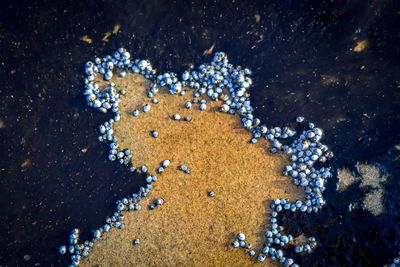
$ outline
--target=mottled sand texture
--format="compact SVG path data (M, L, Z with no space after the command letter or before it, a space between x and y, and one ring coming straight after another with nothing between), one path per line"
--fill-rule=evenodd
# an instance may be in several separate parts
M360 163L357 165L360 176L355 176L349 169L345 168L338 170L338 178L337 191L344 192L351 186L356 183L359 183L359 188L365 190L365 195L361 203L363 208L371 213L376 216L383 214L385 212L384 199L384 186L388 178L388 174L382 171L377 164L370 164Z
M148 81L141 76L131 74L124 78L112 78L119 88L123 88L127 91L120 105L122 120L114 125L114 132L119 141L120 148L131 148L134 166L147 165L150 174L156 174L156 170L164 159L170 159L172 163L153 185L151 195L142 202L142 211L125 212L125 228L121 230L113 229L99 240L92 249L89 257L82 262L82 266L248 266L256 264L254 258L250 258L243 249L234 249L229 246L237 232L244 232L254 248L261 249L264 240L263 236L269 217L269 202L276 197L292 199L304 198L301 189L293 185L289 178L280 175L284 164L287 160L285 156L280 154L272 155L268 152L268 144L264 139L257 144L249 144L252 135L240 125L240 116L224 114L218 111L219 102L207 103L207 111L200 111L197 104L187 111L183 104L193 98L191 90L184 96L176 96L161 92L157 96L160 102L156 104L151 104L152 108L148 113L141 112L137 118L129 114L134 109L142 109L143 105L150 102L145 93L148 87ZM171 116L175 113L192 116L192 122L171 120ZM150 211L147 206L157 198L164 198L165 204ZM191 174L186 174L176 168L181 164L185 164L191 170ZM159 132L159 138L154 138L149 134L153 129ZM134 238L140 238L140 245L131 245ZM207 193L210 189L216 192L212 199ZM273 262L266 262L270 267Z

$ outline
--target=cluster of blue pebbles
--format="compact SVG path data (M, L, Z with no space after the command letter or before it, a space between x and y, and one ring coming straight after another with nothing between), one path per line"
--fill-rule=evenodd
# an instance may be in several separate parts
M118 147L118 141L113 131L113 124L121 119L119 104L126 91L117 89L115 84L111 82L104 88L100 88L95 81L98 75L108 82L115 74L124 77L129 73L135 73L143 76L150 81L150 87L147 94L153 104L159 103L156 97L160 87L167 87L170 94L182 95L186 93L185 88L191 88L193 92L193 101L185 104L185 108L191 108L193 103L199 103L199 110L207 110L207 101L221 100L220 111L229 114L239 114L244 128L248 129L253 134L250 143L257 143L260 138L264 138L270 141L271 146L270 153L284 152L290 159L291 163L285 166L283 170L283 175L290 177L295 185L299 186L304 190L306 198L302 200L292 201L286 199L274 199L271 204L270 224L265 232L265 243L261 251L257 252L251 249L251 245L245 241L245 236L242 232L237 235L237 240L232 242L232 247L246 249L249 255L262 262L268 257L279 262L283 265L294 267L298 266L293 259L286 257L284 252L290 246L298 253L304 254L311 253L317 244L315 237L310 237L305 244L295 246L290 242L294 239L290 234L286 234L283 227L279 222L279 213L288 212L316 213L324 206L325 202L323 195L327 181L332 175L331 169L327 167L320 167L334 154L320 141L324 132L312 123L306 123L303 117L297 117L295 130L288 127L268 127L252 114L254 110L251 104L248 90L252 87L251 73L249 69L234 65L229 62L225 53L216 52L210 64L202 64L196 68L192 67L179 75L170 71L158 76L148 60L131 59L130 53L125 48L120 48L111 55L95 59L86 63L85 68L86 73L84 94L89 106L103 113L111 112L112 118L99 125L99 142L105 142L109 147L109 159L126 166L132 172L147 173L147 166L133 166L131 159L131 150ZM140 201L149 194L153 183L157 180L157 176L148 175L145 187L141 187L138 192L118 200L115 213L107 219L104 225L93 231L93 239L79 243L79 230L75 229L70 233L68 246L63 245L59 249L60 254L70 253L71 261L70 266L78 266L81 260L88 255L95 242L99 240L103 234L114 228L124 229L123 212L130 211L136 211L141 209ZM140 110L132 111L132 116L139 116L141 112L151 112L151 104L147 104ZM167 160L162 168L168 167ZM152 133L155 138L158 133Z

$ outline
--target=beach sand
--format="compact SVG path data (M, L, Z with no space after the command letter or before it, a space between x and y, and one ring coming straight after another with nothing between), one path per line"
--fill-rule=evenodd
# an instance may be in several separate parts
M256 264L255 258L247 255L245 249L235 249L229 246L238 232L246 233L246 241L251 243L254 249L262 248L270 211L269 204L273 198L303 199L304 195L301 189L293 185L290 178L281 175L283 166L288 161L284 154L270 155L268 142L263 139L256 144L250 144L251 134L241 126L239 115L224 114L218 111L219 102L207 102L207 111L200 111L196 103L190 110L184 109L184 103L194 97L190 91L184 96L170 95L164 91L157 95L158 104L153 104L145 94L149 82L139 75L131 74L124 78L114 77L112 81L120 88L126 89L126 94L120 103L121 121L114 124L114 130L120 148L129 148L132 152L132 159L134 166L147 165L150 174L158 175L158 181L154 183L150 195L141 202L142 210L138 211L125 212L125 229L119 230L114 228L108 233L104 234L91 250L89 257L82 261L81 266L250 266ZM137 118L129 114L135 109L142 110L144 103L151 103L152 109L147 113L141 112ZM171 120L171 116L176 113L192 116L192 122ZM171 159L171 165L161 174L156 174L156 170L164 159ZM157 198L164 198L165 204L149 211L148 206ZM177 168L181 164L185 164L191 170L191 174L186 174ZM149 134L153 129L159 132L159 138L154 138ZM131 243L134 238L139 238L141 242L138 246ZM267 260L262 264L272 266L276 263ZM215 191L215 197L208 197L209 190Z

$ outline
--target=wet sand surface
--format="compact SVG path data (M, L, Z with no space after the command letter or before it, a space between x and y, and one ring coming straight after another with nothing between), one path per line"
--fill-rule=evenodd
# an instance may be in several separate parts
M150 195L141 202L143 210L137 211L125 212L125 228L121 230L113 229L108 233L104 234L91 251L89 257L82 262L83 266L247 266L255 264L254 258L250 258L243 249L234 249L229 246L238 232L245 232L247 242L251 243L253 248L260 249L265 241L263 236L270 213L269 203L272 198L279 197L294 200L303 197L301 189L293 185L289 178L280 175L286 159L284 155L271 155L268 151L268 143L264 140L256 144L250 144L251 134L241 126L240 116L225 114L218 111L219 102L207 103L207 111L200 111L196 103L189 111L183 105L194 97L190 91L184 96L171 95L163 91L155 97L160 100L158 104L151 103L152 109L147 113L141 112L137 118L129 114L135 109L142 110L144 103L150 103L150 99L146 97L148 82L141 76L132 74L125 78L112 78L118 88L123 88L127 91L120 104L121 120L113 125L120 148L129 148L132 152L132 159L134 166L147 165L149 174L156 174L159 180L153 184ZM156 170L164 159L171 159L171 165L161 174L157 174ZM175 113L192 116L192 121L175 121L170 118ZM152 211L147 207L157 198L163 198L165 203ZM192 171L187 175L177 167L183 163ZM154 138L149 134L153 129L159 132L159 138ZM138 245L131 244L136 237L142 242ZM208 197L209 190L215 191L215 197Z

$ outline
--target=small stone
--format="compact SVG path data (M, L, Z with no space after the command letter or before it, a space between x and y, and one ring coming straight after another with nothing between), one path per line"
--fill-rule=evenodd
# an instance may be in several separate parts
M137 110L137 109L133 111L132 114L133 116L137 117L139 114L140 113L139 110Z
M264 262L266 257L263 255L258 255L257 260L260 262Z
M296 122L301 123L304 121L304 117L300 116L299 115L296 119Z
M152 137L157 138L159 135L158 131L154 130L151 132Z
M237 236L238 240L243 241L245 240L245 235L242 233L238 233Z
M168 160L164 160L162 163L162 167L166 168L170 165L171 161L167 159Z
M233 242L232 242L231 246L235 248L237 248L241 245L240 244L237 240Z
M179 166L179 169L188 174L190 173L190 171L188 167L186 165L182 164Z
M185 107L186 109L190 109L192 107L192 103L189 101L185 103Z
M145 113L149 111L150 111L151 107L149 104L146 104L143 108L143 112L145 112Z
M182 117L178 114L174 114L172 118L175 120L180 120L181 118Z
M251 250L247 253L251 256L253 256L257 253L253 250Z

